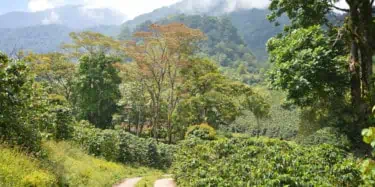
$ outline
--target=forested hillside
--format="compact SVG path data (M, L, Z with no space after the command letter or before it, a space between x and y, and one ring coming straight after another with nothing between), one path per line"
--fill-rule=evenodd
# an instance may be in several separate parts
M10 29L0 29L0 44L2 51L8 54L14 55L18 50L29 50L40 53L45 53L52 52L60 50L60 46L61 42L66 42L70 41L69 34L73 30L65 26L55 25L42 25L40 26L28 27L24 28Z
M150 13L144 14L124 23L125 27L134 28L147 21L155 22L163 19L167 17L178 17L178 15L196 15L222 17L226 17L230 19L238 31L239 35L243 38L246 44L257 58L260 61L265 61L267 57L266 49L265 45L268 40L269 39L283 30L283 26L289 22L288 18L286 16L279 20L280 27L274 27L274 25L267 20L267 16L270 12L265 8L249 5L246 6L237 1L220 0L216 1L207 1L205 6L195 0L185 0L168 7L157 9ZM233 6L236 2L238 6Z
M60 48L59 44L63 42L68 42L68 32L77 32L87 30L104 34L108 36L117 37L123 29L132 31L147 21L158 22L167 19L178 21L180 15L199 15L205 17L204 15L217 17L221 20L230 19L238 34L243 40L247 46L257 58L259 62L264 62L267 58L265 47L266 41L273 36L282 31L282 26L287 22L287 18L280 21L281 27L274 27L266 18L269 11L265 9L254 8L250 9L234 9L233 12L225 12L229 2L225 0L215 2L215 5L205 8L199 9L199 5L193 0L186 0L171 6L157 9L150 13L146 13L126 22L120 26L126 19L124 15L105 9L96 9L84 11L84 8L80 6L68 6L35 13L28 13L16 12L0 16L0 23L4 23L0 27L8 31L1 34L2 41L8 41L5 43L1 43L0 47L6 52L12 51L17 45L16 49L27 49L36 52L53 52ZM42 23L50 18L52 13L58 14L58 19L53 22ZM34 34L35 30L48 33L43 37ZM90 17L90 15L99 15L95 17ZM29 40L29 42L21 42L19 41ZM41 50L42 45L47 46ZM17 19L22 21L11 21ZM236 43L241 39L236 39Z
M267 57L266 45L265 45L270 38L282 32L284 25L288 24L289 20L286 16L281 18L279 21L279 26L276 26L272 23L271 23L266 19L268 14L271 12L265 9L252 9L250 10L241 10L233 12L228 15L231 20L233 24L238 30L238 31L243 38L246 44L256 56L259 61L266 61Z
M46 25L34 26L22 28L12 28L14 29L4 28L5 29L0 28L0 47L2 51L8 54L14 55L14 53L20 50L31 51L38 53L43 53L56 52L61 51L61 43L68 43L71 41L69 35L72 32L92 31L115 37L120 33L121 27L113 25L114 26L98 26L81 30L72 29L63 25L53 24L51 25Z

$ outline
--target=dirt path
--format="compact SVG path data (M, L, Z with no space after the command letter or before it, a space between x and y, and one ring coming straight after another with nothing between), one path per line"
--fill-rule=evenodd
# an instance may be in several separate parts
M123 182L120 184L112 186L114 187L135 187L135 185L143 178L139 177L137 178L136 178L127 179Z
M161 179L156 181L154 185L154 187L176 187L176 185L175 181L171 178L164 178L166 179Z

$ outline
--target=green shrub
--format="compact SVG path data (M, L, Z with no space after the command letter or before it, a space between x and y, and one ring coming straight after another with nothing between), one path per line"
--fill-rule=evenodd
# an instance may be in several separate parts
M45 172L39 171L35 171L31 173L23 178L21 182L22 186L33 187L48 187L53 186L56 181L55 176L52 175Z
M281 102L285 100L285 94L281 92L273 90L271 91L267 90L266 88L260 87L261 91L269 94L270 101L271 105L270 112L270 116L271 117L259 120L259 124L257 124L257 120L255 116L249 111L244 111L242 115L236 119L233 123L229 125L230 131L234 133L246 133L252 136L258 136L256 135L265 136L271 138L280 138L286 140L292 140L297 137L300 121L300 110L293 108L287 109L283 107L283 102Z
M173 165L173 172L177 181L180 186L269 186L358 186L361 182L360 173L356 166L355 160L344 151L328 144L318 146L304 147L291 142L262 138L233 138L231 139L223 139L212 141L206 141L198 139L189 139L182 142L177 152L175 161Z
M72 112L70 108L64 107L59 107L55 109L55 121L54 126L55 124L55 130L54 135L56 140L68 140L72 138L73 133L74 129L73 126L74 122Z
M196 137L200 138L204 140L212 140L216 139L216 132L214 128L205 123L203 124L191 126L188 128L185 136L186 138L191 137Z
M111 130L103 130L95 128L88 123L83 121L75 127L74 137L73 140L87 150L91 154L113 161L118 161L123 163L138 164L158 168L168 168L171 164L173 160L174 146L158 143L153 139L146 139L138 137L121 129Z
M14 149L7 148L0 146L0 185L5 187L9 186L26 187L46 187L53 186L57 184L57 180L55 176L51 173L41 168L41 163L37 160L21 152Z
M48 116L49 120L40 128L43 133L47 139L51 137L58 141L71 139L73 135L75 120L73 115L72 110L64 96L54 94L50 94L48 97L48 103L45 104L49 106L46 112L45 110L45 116Z
M120 147L119 156L120 154L119 161L126 163L140 163L138 164L159 168L167 168L171 165L173 160L173 156L175 149L173 145L168 145L160 143L156 143L154 139L149 138L149 139L140 138L124 131L119 131L119 149Z
M115 161L118 159L119 155L118 137L118 133L116 131L112 130L99 130L92 138L88 145L89 145L89 152L94 155L96 156L100 156L106 159L111 161Z
M365 185L363 186L375 186L375 161L372 156L372 158L368 158L361 162L360 168L362 173L362 180L363 178ZM365 129L362 131L363 141L368 144L373 148L372 154L375 155L375 127L371 127L367 129Z
M313 134L306 137L299 137L297 140L298 143L305 145L318 145L326 143L340 148L348 150L351 146L351 143L348 137L337 129L331 127L328 127L321 129L316 132Z
M80 121L79 123L74 126L73 139L73 141L77 143L82 146L85 150L89 150L90 145L91 145L90 143L98 133L101 130L94 127L94 126L87 121Z
M41 136L38 130L38 125L42 119L39 111L41 107L37 105L40 103L38 90L34 84L33 79L25 63L17 61L12 62L7 56L0 52L0 128L0 141L2 140L6 142L10 145L14 145L21 146L27 150L35 153L40 151L41 140Z

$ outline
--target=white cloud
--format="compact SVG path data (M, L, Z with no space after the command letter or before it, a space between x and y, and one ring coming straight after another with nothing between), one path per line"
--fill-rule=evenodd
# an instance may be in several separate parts
M46 25L51 24L55 24L59 23L60 19L58 14L52 11L49 16L42 20L42 24Z
M343 0L339 1L341 2L336 3L336 6L342 8L347 8L345 9L349 8L349 5ZM337 9L333 10L337 13L345 13L339 10L335 10Z
M115 9L125 14L131 18L133 18L139 15L144 13L153 11L154 9L159 8L164 6L168 6L177 2L181 0L84 0L84 3L86 7L91 8L104 8L102 7Z
M30 11L39 11L64 5L69 4L81 4L88 8L109 8L117 10L123 13L129 17L129 18L133 18L141 14L153 11L153 10L164 6L168 6L183 0L29 0L28 7ZM228 4L227 12L229 12L234 10L238 8L263 8L267 7L270 1L268 0L226 0ZM216 0L187 0L189 1L186 8L199 9L204 9L214 5L220 1ZM342 0L339 4L341 8L341 6L345 6L344 0Z
M271 3L267 0L224 0L220 1L216 0L185 0L181 8L182 8L188 12L197 12L202 11L204 12L211 9L211 8L215 7L220 4L225 3L224 5L226 6L224 11L229 12L236 11L234 10L240 9L261 8L265 8Z
M29 0L28 8L31 12L40 11L68 4L79 4L83 5L87 8L110 8L121 12L132 18L144 13L153 11L153 10L164 6L168 6L182 0Z
M53 8L53 7L49 0L29 0L28 7L29 10L33 12L44 10L49 8Z

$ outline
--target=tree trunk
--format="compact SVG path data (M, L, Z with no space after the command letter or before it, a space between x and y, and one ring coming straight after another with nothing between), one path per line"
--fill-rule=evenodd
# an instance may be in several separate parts
M360 71L360 67L358 51L358 45L354 40L352 43L351 55L349 64L350 68L351 78L350 76L351 90L351 96L353 108L358 109L359 109L362 101L361 92L361 86Z
M140 117L141 119L141 110L136 111L138 112L138 115L136 125L136 135L139 136L139 128L141 120ZM139 107L138 105L137 107Z
M365 122L371 111L370 108L374 101L372 90L373 86L372 77L373 72L372 67L372 61L373 51L372 47L373 43L373 39L372 6L369 0L352 0L348 2L350 6L350 19L349 26L351 34L352 44L350 61L351 85L351 92L353 108L356 114L355 115L359 118L357 122L360 125L365 124L362 122Z
M359 34L361 39L360 42L360 49L362 66L362 79L363 93L363 97L367 99L372 106L374 104L374 100L372 91L373 85L372 76L373 72L372 67L372 61L373 51L372 46L374 41L373 38L373 33L372 10L372 6L369 0L363 0L363 1L360 7L360 19L361 21L360 32ZM365 107L368 108L370 107Z
M352 3L350 7L350 20L349 25L351 32L352 36L351 47L351 51L349 65L350 74L351 92L351 96L353 108L356 111L360 114L359 110L362 103L361 80L361 66L359 57L359 53L358 34L359 29L358 25L360 22L360 17L358 9L358 3Z
M168 120L168 125L167 123L168 129L168 143L171 144L172 142L172 125L170 120Z
M261 130L260 121L258 117L256 117L257 129L258 133L257 131L257 137L259 138L261 134Z

